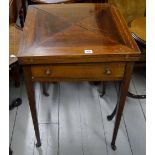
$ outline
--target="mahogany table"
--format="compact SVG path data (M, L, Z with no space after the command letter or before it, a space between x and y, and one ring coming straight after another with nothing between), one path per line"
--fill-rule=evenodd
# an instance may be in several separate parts
M139 49L132 37L125 22L118 9L114 5L103 3L104 4L86 3L80 4L67 4L37 5L29 6L19 51L18 58L23 67L25 80L29 102L37 142L36 147L41 146L40 135L39 131L37 114L35 105L35 101L33 83L36 81L42 82L63 81L112 81L117 80L121 81L121 89L118 104L111 145L114 151L116 148L115 143L123 110L134 63L139 59L140 53Z

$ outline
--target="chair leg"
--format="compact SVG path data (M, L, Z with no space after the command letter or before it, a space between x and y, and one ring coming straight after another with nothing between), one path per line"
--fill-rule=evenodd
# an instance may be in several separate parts
M100 97L103 97L105 94L105 82L102 81L101 83L101 87L102 87L100 92L98 93L100 93Z
M146 97L146 95L135 95L129 92L128 93L128 97L129 97L137 99L145 99ZM110 114L112 115L108 115L107 118L109 121L113 119L116 114L117 108L117 103L112 113Z
M14 85L16 88L20 86L19 77L19 72L18 71L19 67L18 69L18 64L17 64L12 67L11 68L12 78L14 82Z
M136 95L130 92L129 91L127 96L132 98L139 99L145 99L146 97L146 95Z
M110 121L115 117L117 109L118 103L117 103L113 111L110 115L107 116L107 120ZM117 95L119 97L118 93L119 95L120 93L120 85L119 83L119 87L118 90L119 88Z
M22 29L24 26L24 9L22 7L19 12L20 25Z
M108 115L107 118L110 122L112 120L116 114L117 108L117 103L112 113L110 114L112 115Z
M49 95L47 91L47 83L43 82L45 83L42 83L43 94L46 96L50 96Z
M12 110L16 107L20 106L22 103L22 102L21 98L16 98L11 104L10 106L9 104L9 110Z
M12 155L13 153L13 152L9 146L9 155Z

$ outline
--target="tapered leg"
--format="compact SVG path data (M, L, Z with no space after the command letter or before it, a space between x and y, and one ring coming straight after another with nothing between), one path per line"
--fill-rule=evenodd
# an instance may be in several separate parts
M116 150L116 146L115 143L119 127L121 119L122 113L124 108L126 97L128 93L128 90L130 81L133 68L134 63L131 62L127 63L126 68L124 75L123 82L122 80L120 94L117 108L116 113L116 118L114 127L112 140L111 145L112 149L115 150Z
M37 112L36 109L35 98L33 85L31 71L31 67L29 66L24 66L23 69L24 73L24 77L27 91L29 103L29 105L32 117L34 128L37 141L36 145L37 147L41 146L40 136L38 124Z
M100 97L103 97L105 93L105 84L102 80L101 84L101 88L102 86L100 93Z
M43 82L42 85L43 93L45 96L49 96L49 93L48 95L46 84L48 83Z

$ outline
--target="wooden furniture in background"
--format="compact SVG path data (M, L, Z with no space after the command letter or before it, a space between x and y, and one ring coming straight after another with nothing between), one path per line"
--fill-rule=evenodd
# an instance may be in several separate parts
M15 23L16 22L17 12L18 12L17 9L16 1L14 0L9 0L9 23Z
M12 77L15 83L15 86L18 87L19 85L18 67L18 62L17 55L19 47L21 33L22 33L21 29L18 29L16 26L16 21L18 17L19 13L20 15L20 10L22 10L24 6L23 4L23 0L18 1L18 4L16 0L10 0L9 5L9 68L11 73L12 71ZM25 18L23 14L23 17L19 18L21 19L20 23L22 24L20 25L23 25L24 19Z
M9 3L9 73L11 73L14 83L15 87L19 87L20 84L19 79L19 66L17 56L18 50L19 48L20 38L22 31L16 27L16 21L19 14L21 20L20 22L21 26L22 27L24 19L24 13L21 17L21 9L23 9L23 5L22 1L18 1L18 4L16 0L10 0ZM13 108L18 106L21 105L22 102L20 98L16 98L9 106L9 110L12 110ZM11 150L11 146L9 146L9 155L12 155L13 151Z
M116 5L119 9L126 21L128 23L133 20L138 18L143 17L146 11L146 0L135 0L137 1L131 0L108 0L109 3L115 3Z
M28 0L29 5L36 4L54 4L67 3L72 3L82 1L80 0Z
M146 66L146 17L139 17L141 18L137 18L130 22L130 30L134 39L135 39L141 51L141 54L140 61L136 63L136 66Z
M137 18L132 21L130 25L130 30L132 34L132 35L136 41L140 44L142 45L140 46L146 46L146 17L139 17L141 18Z
M20 39L20 38L22 31L16 28L14 24L11 24L9 27L9 68L13 79L16 87L18 87L20 82L19 83L19 78L18 69L19 71L18 65L19 67L18 62L17 55L19 47Z
M128 88L132 72L133 66L135 61L139 60L140 52L136 43L132 37L124 20L119 11L115 6L108 4L99 4L91 3L83 4L77 3L79 4L49 5L41 5L29 6L18 56L20 62L23 66L24 75L32 118L37 142L36 146L41 146L40 136L38 122L37 113L35 105L35 98L34 94L33 83L37 81L43 82L62 81L106 81L117 80L122 81L121 88L113 134L111 145L114 151L116 148L115 143L122 114L125 103L125 100L128 92Z
M13 79L15 83L15 86L18 87L20 83L19 84L18 67L19 67L18 62L17 55L19 47L21 32L22 34L22 27L24 26L24 22L26 14L24 13L25 7L25 1L23 0L17 0L19 1L14 0L10 0L9 3L9 69L11 73ZM22 25L18 26L16 24L16 22L19 15L20 24Z
M146 66L146 17L139 17L141 18L134 19L130 24L130 30L134 39L135 39L141 51L141 56L139 62L136 63L135 67L142 67ZM135 98L142 99L146 98L146 95L136 95L129 92L128 95L130 97Z
M26 0L10 0L9 3L9 25L13 25L14 24L17 28L21 28L22 29L26 15Z

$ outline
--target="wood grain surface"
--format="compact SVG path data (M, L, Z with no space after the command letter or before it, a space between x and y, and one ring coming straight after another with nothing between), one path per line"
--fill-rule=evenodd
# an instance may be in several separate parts
M125 67L125 63L97 63L93 64L92 63L88 64L79 64L73 65L69 64L55 65L38 65L31 67L33 80L38 80L38 78L40 78L39 81L42 80L46 80L50 78L56 81L61 81L72 80L72 81L77 79L82 81L87 80L87 81L98 80L102 80L106 81L113 80L120 80L123 78L124 74Z
M24 32L18 56L20 61L24 64L28 64L55 63L65 63L90 62L117 61L134 61L139 59L139 50L128 29L127 25L124 20L119 11L115 6L108 4L90 4L79 4L47 5L34 5L29 7L24 29ZM90 50L94 51L91 54L87 54L83 51Z

